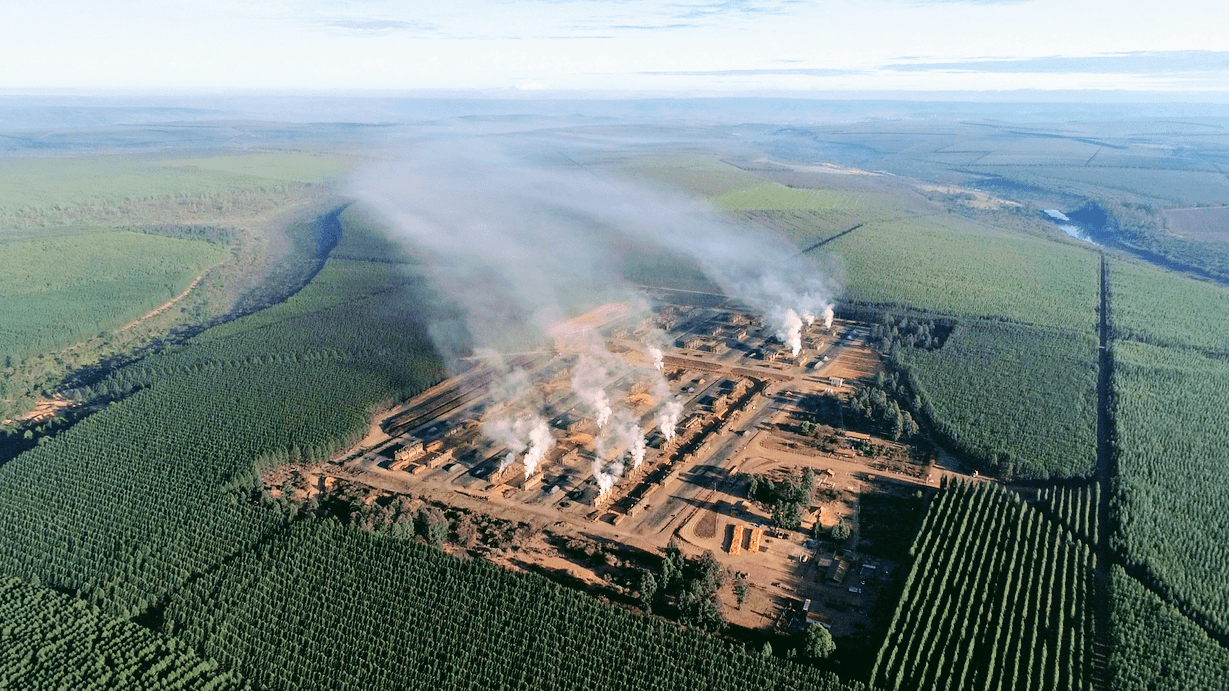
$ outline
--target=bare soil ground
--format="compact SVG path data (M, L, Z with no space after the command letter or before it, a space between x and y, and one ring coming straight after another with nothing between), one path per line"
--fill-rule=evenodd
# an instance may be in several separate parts
M824 377L837 377L850 381L860 380L870 378L883 369L883 364L877 355L868 348L844 348L836 358L821 370Z
M18 417L17 421L27 421L40 422L52 418L62 409L72 405L72 401L58 395L48 399L39 399L35 404L32 410ZM13 420L4 420L4 424L10 424Z
M1170 229L1174 234L1190 239L1211 242L1229 242L1229 207L1203 207L1201 208L1173 209L1166 212Z

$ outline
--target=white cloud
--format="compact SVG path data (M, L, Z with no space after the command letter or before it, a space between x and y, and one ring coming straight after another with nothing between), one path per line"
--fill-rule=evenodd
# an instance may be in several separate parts
M1229 36L1207 18L1220 12L1206 0L1178 0L1165 4L1103 0L1032 0L1020 3L919 2L886 0L831 4L769 0L622 1L458 0L452 3L408 3L385 0L334 2L278 0L268 3L214 2L94 3L52 0L9 7L0 30L0 88L307 89L512 89L547 83L551 89L716 91L1052 88L1057 83L1077 88L1225 89L1229 71L1169 74L1160 67L1172 50L1229 51ZM1109 61L1060 64L1062 57L1143 53L1159 54L1155 70L1119 69ZM921 61L943 65L899 67L901 63ZM906 62L900 55L928 56ZM1000 56L992 66L984 56Z

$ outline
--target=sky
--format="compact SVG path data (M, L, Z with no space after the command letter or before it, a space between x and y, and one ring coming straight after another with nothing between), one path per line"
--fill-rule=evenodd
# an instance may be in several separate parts
M429 91L720 94L1055 90L1111 90L1229 95L1229 40L1222 0L1011 0L868 0L837 2L790 0L455 0L448 2L369 0L108 0L9 3L0 30L0 89L9 93L64 90L412 92Z

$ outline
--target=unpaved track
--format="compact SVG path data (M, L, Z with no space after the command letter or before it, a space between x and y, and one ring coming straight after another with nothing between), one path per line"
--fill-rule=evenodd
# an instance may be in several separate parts
M209 272L230 260L230 257L207 268L196 277L182 293L164 303L160 306L117 330L122 332L134 327L169 308L187 296L201 281Z
M1110 591L1110 564L1112 556L1111 536L1113 532L1111 504L1115 466L1113 425L1110 408L1113 364L1109 348L1109 266L1105 254L1101 252L1100 271L1099 344L1097 396L1097 461L1095 475L1100 491L1100 500L1098 508L1099 540L1094 577L1095 648L1092 671L1094 687L1105 690L1110 679L1106 663L1110 652L1109 633L1112 605Z

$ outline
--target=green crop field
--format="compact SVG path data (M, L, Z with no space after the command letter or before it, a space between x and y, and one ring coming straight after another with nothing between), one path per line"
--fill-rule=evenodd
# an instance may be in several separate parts
M1085 475L1091 471L1095 456L1095 425L1096 339L1088 334L1068 333L1001 322L969 321L957 324L942 349L902 349L903 366L922 402L924 412L942 434L964 453L986 467L1030 477Z
M97 231L71 235L57 235L39 239L0 243L0 293L6 297L0 304L0 359L19 362L31 354L61 348L100 332L119 328L180 294L205 269L225 259L230 253L226 246L138 233Z
M242 295L257 298L251 290L284 260L283 252L296 241L285 237L289 211L324 197L329 186L309 187L343 173L353 162L352 157L291 152L265 152L171 159L153 155L117 155L70 158L16 158L0 160L0 294L6 298L0 305L0 417L11 418L28 412L36 399L63 387L73 373L111 357L120 357L180 330L214 320L236 307ZM205 279L185 299L135 328L123 328L183 293L199 275Z
M847 300L906 307L961 317L1001 317L1023 323L1092 332L1096 319L1098 263L1096 255L1084 249L1035 237L982 226L960 218L911 218L898 221L870 223L823 248L841 259Z
M304 152L272 152L262 153L232 154L195 158L165 160L159 164L167 168L196 172L212 172L291 182L316 183L342 175L353 165L352 157L339 155Z
M1120 493L1118 545L1132 564L1144 564L1162 587L1206 617L1215 630L1229 634L1229 580L1224 573L1229 560L1229 519L1219 489L1229 478L1229 453L1224 442L1229 432L1229 315L1225 311L1229 289L1132 262L1115 262L1111 275L1115 370L1114 383Z
M934 499L912 550L916 557L905 585L905 591L876 662L871 681L884 689L1090 689L1093 648L1091 601L1092 554L1086 544L1011 493L989 484L949 486Z
M719 208L728 211L826 211L845 214L858 213L879 216L899 211L901 205L899 200L886 193L872 193L827 189L806 189L790 187L776 183L766 183L743 189L727 192L713 198L712 203Z
M1229 480L1229 366L1224 357L1207 357L1194 350L1121 341L1114 344L1115 417L1118 437L1120 502L1118 510L1120 548L1132 563L1144 564L1169 590L1204 614L1219 631L1229 633L1229 505L1223 488Z
M88 602L11 578L0 579L0 689L61 689L79 691L110 689L155 689L209 691L250 689L235 672L220 670L216 662L201 658L187 646L177 640L163 637L142 626L105 615Z
M843 685L829 673L748 650L719 638L604 604L537 575L517 575L479 559L460 561L440 550L404 540L377 536L328 521L310 519L294 524L288 533L208 574L175 594L164 615L185 641L245 673L264 690L315 689L334 691L382 688L562 691L566 689L789 689L817 691L864 688L859 684Z
M342 174L352 163L348 157L285 152L281 153L241 154L181 159L169 159L152 156L103 156L72 158L33 158L0 160L0 222L0 227L22 227L30 222L46 226L48 219L80 207L108 206L158 198L205 198L244 191L265 191L281 189L290 184L318 182Z
M634 179L645 180L652 184L662 184L688 193L710 197L763 184L763 180L753 174L716 159L704 157L682 157L638 158L612 166L615 170Z
M1122 261L1114 263L1112 271L1113 317L1116 337L1164 345L1186 346L1223 353L1229 351L1229 287L1176 275L1158 268L1135 262Z

